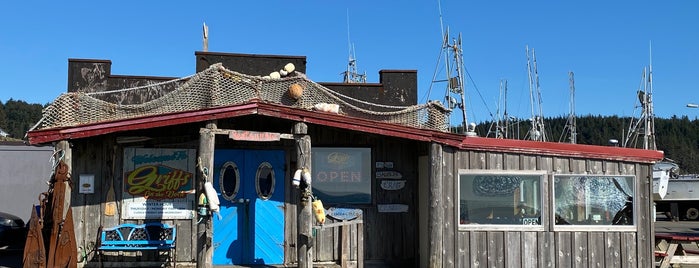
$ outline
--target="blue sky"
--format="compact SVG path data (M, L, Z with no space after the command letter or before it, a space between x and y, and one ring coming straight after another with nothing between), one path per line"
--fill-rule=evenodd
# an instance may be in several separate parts
M437 1L245 1L195 2L173 1L127 1L11 1L3 4L0 17L0 101L12 99L45 104L66 91L68 58L111 59L113 74L181 77L193 74L195 67L194 52L202 49L202 22L209 26L209 51L218 52L307 56L309 78L318 82L340 82L348 59L348 35L355 48L359 71L366 72L369 82L377 82L380 69L413 69L418 71L420 103L444 98L444 85L437 85L427 94L434 73L445 75L437 64L441 49L440 14ZM508 113L525 119L530 116L525 47L535 48L545 117L567 116L569 109L569 70L575 73L575 108L578 115L601 115L636 116L636 90L640 87L643 68L649 65L652 44L654 106L656 117L668 118L674 115L696 117L699 110L684 107L688 102L699 102L699 15L699 1L469 1L441 0L442 18L452 35L462 34L465 66L473 81L466 81L468 121L478 122L489 120L496 112L500 80L508 81Z

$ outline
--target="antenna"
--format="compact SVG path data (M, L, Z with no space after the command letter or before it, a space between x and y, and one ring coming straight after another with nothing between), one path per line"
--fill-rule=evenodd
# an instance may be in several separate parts
M348 40L349 56L348 63L346 71L342 73L343 75L343 83L366 83L366 73L362 74L358 74L357 62L355 52L354 44L351 43L350 35L349 20L349 12L347 9L347 32Z
M440 24L440 30L442 34L442 43L440 55L438 59L438 66L443 56L445 60L446 79L442 80L436 80L437 74L436 68L428 93L432 91L431 90L434 83L441 82L447 82L444 98L446 104L450 115L454 108L461 110L461 116L462 126L461 133L464 135L469 127L466 113L465 104L464 75L464 69L462 43L462 35L460 34L450 42L449 31L448 27L444 29L441 8L441 3L438 1Z
M575 109L575 98L574 100L575 93L574 78L574 74L571 70L569 73L569 80L570 100L569 105L570 109L568 118L562 134L559 140L560 143L566 135L569 134L569 142L573 144L577 144L577 131Z
M204 21L203 26L203 51L206 52L208 51L208 26L207 26Z
M643 68L641 84L637 92L638 99L641 107L641 114L637 121L634 122L634 118L631 119L629 130L623 146L628 147L636 148L639 136L639 135L643 135L643 142L641 148L651 150L657 150L654 126L654 117L652 95L653 95L652 78L652 58L649 62L650 64L647 69Z

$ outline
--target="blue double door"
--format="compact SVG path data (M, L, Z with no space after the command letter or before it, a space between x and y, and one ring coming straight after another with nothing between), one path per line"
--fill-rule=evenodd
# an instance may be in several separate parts
M280 150L216 150L214 154L214 173L213 184L219 195L221 218L213 215L213 265L261 265L282 264L284 260L284 167L285 161L284 152Z

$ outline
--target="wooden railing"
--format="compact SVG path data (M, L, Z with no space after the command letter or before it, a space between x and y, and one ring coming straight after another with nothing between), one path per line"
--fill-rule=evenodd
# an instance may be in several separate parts
M360 215L358 218L346 221L334 220L328 217L324 225L318 225L313 227L314 239L314 263L319 265L328 264L340 265L342 267L349 267L364 268L364 237L363 220Z

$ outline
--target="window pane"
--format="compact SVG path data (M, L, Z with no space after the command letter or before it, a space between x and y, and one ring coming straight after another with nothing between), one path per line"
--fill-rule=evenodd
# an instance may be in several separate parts
M228 162L223 165L221 171L219 181L220 185L220 189L222 189L222 197L227 200L234 200L239 190L239 180L240 178L238 169L236 164L232 162Z
M313 193L326 204L351 203L371 203L371 185L372 179L371 152L371 148L322 148L314 147L312 150L312 183Z
M527 225L541 225L541 185L542 175L491 174L461 174L460 179L460 224L504 224Z
M559 175L554 178L554 191L555 221L557 225L633 225L633 206L632 201L634 194L634 177L624 176L563 176Z
M264 162L258 167L256 179L256 187L257 193L259 198L266 200L272 196L274 188L275 183L274 176L274 172L271 165L267 162Z

